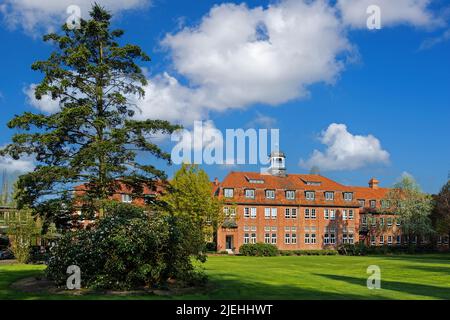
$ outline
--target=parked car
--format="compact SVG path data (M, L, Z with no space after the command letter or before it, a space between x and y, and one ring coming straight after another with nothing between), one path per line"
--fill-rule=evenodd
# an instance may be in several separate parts
M0 251L0 260L13 259L14 259L14 254L10 251L12 250L7 249L5 250Z

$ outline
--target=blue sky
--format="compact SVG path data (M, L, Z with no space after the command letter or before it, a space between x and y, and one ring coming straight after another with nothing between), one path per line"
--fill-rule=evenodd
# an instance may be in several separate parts
M320 5L291 3L287 1L246 1L244 6L233 6L234 1L163 1L129 0L119 4L100 0L115 13L114 26L127 31L123 41L139 44L152 58L152 62L142 66L148 69L148 78L156 86L148 88L148 99L142 103L145 116L165 117L190 129L194 120L209 120L217 129L259 127L271 126L280 130L280 147L287 155L288 172L308 173L308 165L319 164L322 174L345 184L366 185L371 176L377 176L383 186L391 186L404 171L413 174L426 192L437 192L447 179L450 168L450 68L449 3L445 1L426 1L398 0L400 5L392 6L389 1L368 1L381 7L381 30L368 30L365 24L368 14L353 0L324 2ZM8 143L13 132L5 126L12 115L27 111L40 112L47 107L27 99L27 91L32 83L38 83L42 76L32 71L30 66L33 61L47 58L52 48L39 39L44 32L64 22L67 18L65 1L36 2L31 8L27 1L5 1L0 6L0 71L0 146ZM210 177L222 179L229 170L259 170L258 166L213 166L204 166ZM0 161L0 166L15 174L28 167L29 158L17 164L4 159ZM266 27L265 39L246 39L240 36L256 25ZM271 55L265 60L259 55L249 60L248 44L255 44L256 49L269 48ZM280 23L288 24L293 19L310 22L305 25L298 23L298 36L295 28L283 25L278 31ZM79 4L85 13L88 1L71 0L69 4ZM209 59L224 51L223 46L231 55L220 55L219 64ZM167 84L164 73L178 84L175 90ZM161 143L168 152L174 144L166 140ZM169 114L165 111L177 103L179 109ZM171 100L162 100L158 92L165 92ZM248 91L248 95L235 92L243 87ZM238 61L247 61L244 66L232 68L226 66L240 66ZM170 176L177 167L166 168ZM280 62L287 52L290 58ZM307 20L313 14L317 15L316 19ZM205 55L199 58L196 49ZM299 52L308 58L298 57Z

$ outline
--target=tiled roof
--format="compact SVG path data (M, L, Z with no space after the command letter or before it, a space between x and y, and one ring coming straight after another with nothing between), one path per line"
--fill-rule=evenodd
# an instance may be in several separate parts
M373 189L369 187L360 187L346 186L330 179L320 175L302 174L289 174L283 177L253 172L230 172L220 185L221 191L225 188L234 188L234 195L231 201L239 203L260 203L278 205L292 205L300 203L303 205L320 206L342 206L359 207L358 199L374 200L382 200L390 189L383 188ZM256 189L255 199L250 199L245 197L245 189ZM265 198L264 190L271 189L275 190L275 199L269 199ZM295 200L287 200L284 193L288 190L296 191L296 196ZM315 191L315 201L306 200L304 191ZM344 201L342 192L354 192L353 201ZM325 200L325 191L332 191L335 193L333 202ZM224 196L222 191L221 196Z

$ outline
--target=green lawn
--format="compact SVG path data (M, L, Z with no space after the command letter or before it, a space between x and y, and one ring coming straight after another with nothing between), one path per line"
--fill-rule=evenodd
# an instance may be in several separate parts
M274 257L265 258L222 256L210 256L204 267L209 277L212 289L208 293L171 297L178 299L450 299L450 255L407 255L384 257L308 256ZM7 299L107 299L162 299L158 296L134 296L124 297L91 295L80 297L75 296L26 294L13 291L9 286L19 278L42 274L43 266L18 265L0 265L0 298ZM366 286L367 275L366 270L369 265L378 265L381 269L382 282L380 290L369 290Z

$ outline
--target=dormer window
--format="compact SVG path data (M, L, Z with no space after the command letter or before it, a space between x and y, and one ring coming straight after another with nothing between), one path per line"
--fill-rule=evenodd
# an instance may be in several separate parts
M330 201L334 200L334 192L325 192L325 200Z
M306 190L305 195L306 200L314 200L315 198L315 192L313 191L307 191Z
M294 200L295 198L295 191L289 190L287 190L286 193L286 199L289 200Z
M131 195L127 194L122 194L121 199L123 203L132 203L132 199Z
M376 200L370 200L370 207L372 208L376 208Z
M231 188L224 188L224 197L227 198L233 198L234 194L234 190Z
M245 197L247 198L254 199L255 197L255 190L253 189L246 189L245 192Z
M349 192L344 192L343 195L344 201L352 201L353 199L353 193Z
M265 192L267 200L268 199L275 199L275 190L267 190Z
M390 207L390 204L388 200L381 200L381 207L384 209L386 209Z

